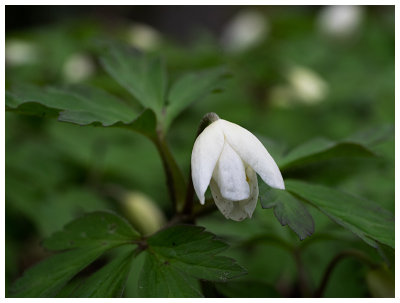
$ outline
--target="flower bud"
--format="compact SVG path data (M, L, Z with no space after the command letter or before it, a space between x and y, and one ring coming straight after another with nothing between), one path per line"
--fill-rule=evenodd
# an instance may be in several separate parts
M363 6L342 5L344 6L336 5L334 6L327 6L322 9L318 17L318 26L321 33L331 38L341 40L345 40L353 38L359 30L361 25L364 13Z
M256 45L266 38L269 30L266 18L260 13L256 11L252 10L245 10L237 15L226 27L223 33L221 40L223 48L228 52L235 53L239 53L247 50Z
M130 192L126 194L123 200L123 205L127 218L130 220L134 227L144 235L148 235L153 233L159 230L166 222L165 216L158 206L147 196L145 194L138 192Z
M76 53L68 57L63 67L63 71L64 77L68 82L72 83L76 83L81 82L85 80L91 76L95 72L95 68L94 64L89 56L85 54L81 53Z
M27 41L16 39L11 39L6 41L5 48L5 61L7 65L14 66L18 66L28 64L36 63L38 60L38 51L37 47L33 44Z

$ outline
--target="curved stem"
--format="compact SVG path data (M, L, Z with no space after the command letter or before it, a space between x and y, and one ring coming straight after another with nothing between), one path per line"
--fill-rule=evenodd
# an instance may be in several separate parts
M164 169L166 174L167 184L168 189L170 197L176 211L179 212L181 211L185 202L185 181L183 177L182 173L169 149L165 140L160 134L155 138L153 138L153 142L154 142L161 157Z
M328 265L326 269L320 284L314 294L314 297L321 297L323 294L328 282L331 275L333 271L336 266L340 261L349 257L353 257L370 267L374 268L377 266L367 255L360 251L356 250L347 250L341 252L334 257Z
M307 272L307 271L301 258L301 254L300 249L296 248L293 250L293 254L295 261L297 270L300 292L303 298L304 297L310 297L312 293L311 289L310 288L309 278Z

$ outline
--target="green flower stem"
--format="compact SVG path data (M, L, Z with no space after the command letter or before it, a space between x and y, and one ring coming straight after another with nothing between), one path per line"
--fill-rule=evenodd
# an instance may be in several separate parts
M159 135L152 139L158 150L162 160L163 165L166 175L168 188L170 197L176 211L181 212L183 208L185 201L186 186L184 178L181 171L176 162L163 136Z
M174 158L166 142L162 127L158 126L157 136L151 136L150 139L154 142L161 157L167 180L167 185L170 197L175 209L178 214L188 215L192 215L193 209L194 190L190 171L188 186L186 189L186 184L183 175ZM196 137L211 123L219 119L218 115L214 113L207 113L202 119L199 126Z
M312 293L310 285L310 280L308 275L307 270L302 260L300 250L296 248L296 249L293 250L293 256L296 264L298 279L298 283L299 291L303 298L304 297L309 297L313 294Z
M360 251L356 250L347 250L339 253L333 258L326 269L320 284L314 294L314 297L322 297L323 294L328 282L331 275L334 269L339 262L344 259L350 257L356 258L356 259L365 264L371 268L375 268L379 266L373 261L364 253Z

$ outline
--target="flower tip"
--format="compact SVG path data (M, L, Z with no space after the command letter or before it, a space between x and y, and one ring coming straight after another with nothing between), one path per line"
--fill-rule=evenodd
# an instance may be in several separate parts
M285 186L283 180L279 182L273 186L274 188L282 190L285 190Z

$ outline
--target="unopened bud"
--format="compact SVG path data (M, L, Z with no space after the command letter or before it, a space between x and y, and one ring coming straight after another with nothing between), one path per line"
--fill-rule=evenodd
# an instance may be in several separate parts
M148 235L153 233L157 231L165 225L166 221L165 217L163 213L156 203L151 200L151 198L144 194L139 192L129 192L124 196L123 201L123 206L126 213L126 217L130 220L133 226L140 232L144 235Z

